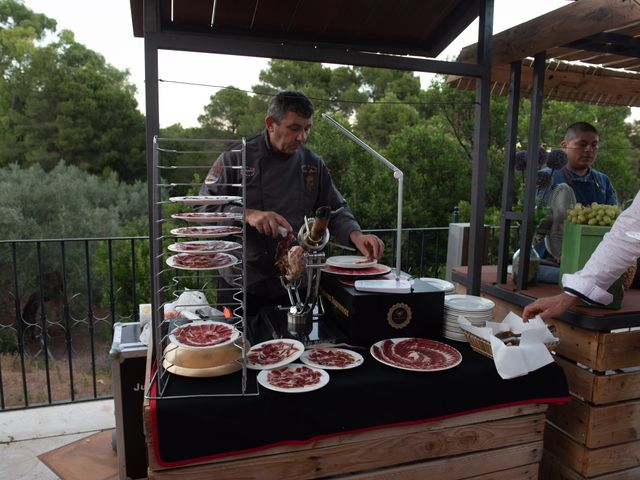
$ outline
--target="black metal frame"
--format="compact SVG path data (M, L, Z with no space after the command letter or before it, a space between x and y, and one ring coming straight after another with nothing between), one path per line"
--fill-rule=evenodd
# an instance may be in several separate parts
M154 140L159 134L158 50L163 49L277 58L369 66L470 76L477 79L476 100L476 122L473 140L473 186L471 199L472 211L469 252L470 273L466 289L471 294L479 295L482 257L480 250L475 246L483 244L485 192L489 127L489 104L491 73L491 48L494 4L493 0L481 1L478 35L478 56L476 64L445 62L430 59L369 53L344 45L328 45L302 41L298 42L223 36L214 34L197 34L172 30L163 31L160 19L160 0L144 0L145 81L146 95L146 129L147 167L149 183L149 216L150 234L152 238L159 238L159 226L156 222L161 217L157 189L157 174L154 170ZM161 302L157 294L159 288L158 274L161 270L161 243L153 240L151 247L152 286L154 294L152 301L154 327L162 321Z

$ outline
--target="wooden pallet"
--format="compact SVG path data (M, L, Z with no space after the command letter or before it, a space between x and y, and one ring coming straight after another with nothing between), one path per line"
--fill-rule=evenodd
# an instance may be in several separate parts
M196 480L214 478L237 479L254 478L279 480L324 478L399 479L443 478L452 479L536 479L541 458L546 405L530 405L482 412L419 425L376 430L327 438L302 446L280 446L267 450L186 467L169 469L157 465L152 447L149 442L149 480L173 479L185 479ZM148 408L145 422L148 430Z
M572 396L571 403L551 406L546 414L548 423L545 434L543 466L540 473L540 479L557 479L578 480L586 479L619 480L640 478L640 371L621 371L640 364L640 331L602 332L589 330L552 320L561 342L556 349L556 361L564 369Z

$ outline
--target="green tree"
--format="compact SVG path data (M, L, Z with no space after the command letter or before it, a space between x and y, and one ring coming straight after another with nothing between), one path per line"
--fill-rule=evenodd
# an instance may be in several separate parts
M397 99L404 101L411 101L416 102L420 94L420 79L412 72L380 68L366 67L361 67L357 69L360 73L363 85L371 100L378 101L385 99L389 93L393 93Z
M128 72L118 70L107 64L102 56L76 42L72 32L63 30L52 42L42 45L40 41L47 34L55 33L56 21L35 13L14 0L0 0L0 40L2 47L0 89L0 166L15 163L26 166L38 163L49 171L61 160L95 174L108 176L112 172L117 172L120 178L127 181L144 178L146 174L144 124L144 117L137 109L134 86L128 82Z
M379 147L385 147L389 142L390 137L400 129L404 127L416 125L419 119L419 115L415 107L399 102L398 98L394 93L390 93L379 102L362 105L357 112L357 124L358 130L368 141L372 142Z
M233 87L226 87L210 97L210 102L205 107L205 113L197 118L202 128L229 132L237 135L239 126L241 125L243 116L246 115L250 104L250 98L248 94L243 91Z

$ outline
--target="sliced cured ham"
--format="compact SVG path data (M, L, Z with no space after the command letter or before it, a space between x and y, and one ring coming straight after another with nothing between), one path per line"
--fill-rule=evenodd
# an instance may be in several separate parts
M328 384L330 379L329 375L325 370L304 365L297 363L293 363L288 365L262 371L256 376L259 384L271 390L286 393L303 393L319 389Z
M388 339L378 342L371 347L371 354L379 361L388 365L408 370L421 371L436 371L451 368L459 364L462 359L460 352L451 346L432 340L421 338L404 338L402 339Z
M345 368L356 363L357 360L355 356L350 353L343 350L323 349L313 349L308 352L307 358L316 364L327 367Z
M238 261L237 258L231 255L223 253L201 254L180 253L172 256L167 259L168 266L169 265L176 268L200 270L218 269L227 267L233 265Z
M170 340L177 345L185 347L195 347L199 348L225 345L236 339L239 333L235 328L229 325L219 322L196 321L195 322L183 325L176 328L171 332Z
M291 357L301 351L299 345L290 341L282 340L281 341L267 342L255 346L251 348L247 358L251 364L263 366L267 366L276 364Z
M297 367L282 367L269 371L267 377L267 381L273 386L286 389L307 387L318 384L322 377L321 372L306 366L301 366Z

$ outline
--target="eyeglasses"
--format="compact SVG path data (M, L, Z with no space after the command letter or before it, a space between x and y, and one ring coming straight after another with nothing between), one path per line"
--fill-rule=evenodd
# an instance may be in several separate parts
M600 145L596 143L597 144L581 143L577 143L579 144L569 145L568 147L569 149L582 150L592 149L593 150L598 150L600 147Z

